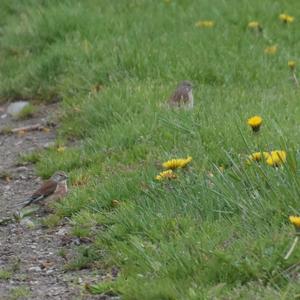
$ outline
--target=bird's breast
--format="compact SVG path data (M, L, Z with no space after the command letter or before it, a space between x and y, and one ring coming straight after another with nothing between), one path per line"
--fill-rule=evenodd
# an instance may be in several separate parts
M61 181L63 182L59 182L57 185L57 187L55 193L55 194L60 197L63 197L67 194L68 190L68 189L66 181Z

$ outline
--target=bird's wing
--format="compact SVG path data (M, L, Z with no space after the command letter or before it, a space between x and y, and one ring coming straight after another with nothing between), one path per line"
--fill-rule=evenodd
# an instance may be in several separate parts
M44 182L40 188L33 193L31 197L26 200L26 205L25 203L24 207L32 203L43 199L54 193L57 187L57 183L52 180L48 180Z
M51 180L48 180L44 182L41 187L32 194L32 197L38 197L42 195L46 197L50 195L55 192L55 191L57 187L57 183L55 181Z

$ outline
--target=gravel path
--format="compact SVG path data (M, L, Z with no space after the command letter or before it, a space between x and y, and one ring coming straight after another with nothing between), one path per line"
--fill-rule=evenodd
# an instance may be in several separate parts
M66 251L71 254L73 248L80 243L70 236L68 222L53 229L47 229L42 227L39 222L41 217L36 215L25 218L19 223L11 223L0 226L0 299L67 299L106 299L100 296L93 296L86 294L83 287L85 283L97 282L101 281L101 276L86 270L75 272L65 272L63 268L67 257L58 254ZM0 134L0 220L12 215L17 207L17 203L22 202L33 190L39 186L41 179L36 176L33 165L20 165L20 155L27 154L35 150L53 145L55 137L55 126L49 125L55 115L56 105L39 108L38 116L25 121L16 121L5 114L6 107L0 107L0 130L4 128L13 128L40 123L45 124L51 131L35 131L18 134Z

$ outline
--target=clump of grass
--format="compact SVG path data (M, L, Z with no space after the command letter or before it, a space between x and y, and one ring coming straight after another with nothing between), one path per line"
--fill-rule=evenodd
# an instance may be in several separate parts
M5 268L0 269L0 280L9 280L13 275L16 272L20 269L20 260L17 258L12 261L10 265L9 265Z
M62 218L60 218L62 217L56 214L51 214L51 215L44 217L41 222L42 225L48 228L54 228L59 225L59 222L60 224Z
M40 151L36 151L25 155L21 155L19 158L19 162L20 164L29 163L35 164L35 163L39 162L40 158L41 158L41 154Z
M0 133L1 134L5 135L6 134L10 134L13 132L11 130L12 128L8 126L5 126L1 128Z
M36 106L32 105L33 104L29 104L25 106L19 113L16 118L20 120L23 120L28 119L33 117L37 110Z
M86 285L85 287L90 293L95 294L100 294L109 296L118 295L117 293L117 289L115 287L115 283L113 282L103 282L98 284L92 285Z
M57 254L59 256L65 259L67 259L67 253L66 249L63 248L59 249L59 250Z
M0 271L0 280L9 280L11 278L12 274L12 272L8 270L2 269Z
M65 265L65 269L68 270L79 270L88 268L93 266L97 260L99 260L100 257L98 252L95 248L87 246L80 246L79 245L78 252L74 258Z
M72 235L76 236L77 237L87 237L91 235L91 233L92 233L90 228L88 227L74 226L72 230Z
M24 286L20 286L11 289L9 295L9 299L12 300L25 299L30 297L31 293L28 287Z

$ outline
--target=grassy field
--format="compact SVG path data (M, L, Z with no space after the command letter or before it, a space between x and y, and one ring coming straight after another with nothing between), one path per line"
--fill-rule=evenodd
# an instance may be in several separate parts
M293 242L295 230L288 220L288 216L300 214L299 143L300 94L287 63L290 59L300 63L300 2L296 0L285 1L275 0L200 0L92 0L80 1L62 0L36 1L2 0L0 6L0 100L5 101L21 97L38 101L61 99L61 126L57 146L31 158L36 160L39 173L46 178L59 168L70 173L71 193L65 201L57 206L56 213L46 221L53 225L65 216L72 217L74 235L93 238L93 244L81 248L77 257L69 268L95 267L106 272L117 266L121 273L117 281L109 281L90 288L95 293L113 291L127 299L288 299L300 296L299 274L300 244L286 261L284 256ZM169 110L163 104L180 80L191 80L194 84L195 107L193 111ZM277 169L264 163L247 163L248 155L255 151L285 150L288 160ZM187 168L176 170L177 179L158 181L154 177L164 169L160 166L167 159L193 157ZM258 134L253 134L246 120L253 115L262 116L263 124ZM215 24L209 29L194 25L200 20L211 20ZM296 17L292 23L285 23L278 18L284 12ZM247 28L250 21L259 21L263 30ZM75 147L67 146L73 140L78 140Z

